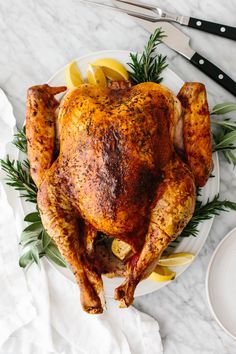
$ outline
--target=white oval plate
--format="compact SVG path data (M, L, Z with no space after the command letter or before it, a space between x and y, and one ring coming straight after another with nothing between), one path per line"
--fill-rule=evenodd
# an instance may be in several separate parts
M236 262L236 228L227 234L217 247L213 254L209 264L206 279L206 288L209 305L213 315L221 327L236 340Z
M181 241L175 251L176 252L190 252L196 255L198 254L206 240L213 222L213 219L201 223L199 229L199 233L197 237L190 237ZM76 60L80 70L83 76L86 77L86 69L89 63L91 63L100 58L113 58L118 60L128 68L126 63L129 62L129 51L124 51L113 50L109 51L101 51L87 55ZM209 199L211 200L219 191L219 166L217 154L214 154L214 169L213 174L216 178L210 178L207 184L202 191L202 199L204 203ZM163 78L164 76L163 84L170 88L177 94L184 83L173 71L168 68L164 72ZM139 296L147 294L157 290L168 284L167 282L163 283L159 283L148 280L143 280L138 286L135 293L135 296ZM108 297L113 297L115 287L121 284L123 278L117 278L109 279L104 277L104 283L105 295ZM57 86L66 85L65 76L65 67L62 67L47 83L52 86ZM62 268L51 263L58 271L66 277L74 282L74 277L72 273L69 269ZM184 272L190 265L186 265L175 269L178 276ZM29 212L29 206L28 208L25 202L23 206L25 212Z

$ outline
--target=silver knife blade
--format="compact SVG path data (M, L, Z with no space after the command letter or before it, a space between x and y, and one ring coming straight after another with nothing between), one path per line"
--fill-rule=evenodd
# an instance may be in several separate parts
M188 59L191 59L195 52L191 47L190 44L190 37L189 37L173 25L167 22L160 22L156 23L150 22L146 20L138 18L136 18L136 21L144 28L148 31L152 33L154 32L157 27L161 27L165 33L166 37L162 38L162 42L163 42L170 48L174 50L182 55Z

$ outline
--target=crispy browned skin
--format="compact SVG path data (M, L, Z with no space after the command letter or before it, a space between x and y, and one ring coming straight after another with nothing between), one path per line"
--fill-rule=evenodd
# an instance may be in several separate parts
M148 226L150 202L153 197L161 170L172 156L173 148L169 133L174 121L174 102L173 95L167 90L159 85L148 83L136 86L128 90L111 90L104 88L84 85L68 94L59 112L59 123L61 152L59 158L60 169L64 179L68 186L68 196L75 207L79 210L82 217L96 229L114 237L118 237L131 244L135 250L140 249L143 242L142 234Z
M27 100L26 121L26 132L28 144L27 149L28 156L30 163L30 173L37 186L39 186L42 180L46 170L50 167L53 161L53 155L55 144L55 111L58 106L58 102L53 96L66 90L66 87L58 87L54 88L47 85L41 85L39 86L34 86L28 90Z
M43 222L44 226L57 245L61 253L70 265L77 281L80 287L81 304L86 311L93 314L102 312L102 306L100 296L102 293L102 281L100 276L93 270L91 265L86 261L85 254L85 249L82 238L79 231L78 218L79 216L77 211L71 204L66 194L65 187L60 175L60 170L58 167L58 162L55 162L48 172L44 175L44 179L40 186L38 194L38 204Z
M181 103L183 108L183 113L184 127L183 131L185 151L188 164L193 172L197 185L203 187L207 181L213 169L212 152L212 145L210 125L210 117L205 86L199 83L185 83L177 96Z
M193 176L188 167L176 156L163 168L163 179L157 189L155 198L152 205L150 219L149 227L141 253L133 255L128 263L128 269L126 279L123 284L116 289L114 298L121 301L121 307L126 307L132 304L134 292L137 285L140 281L150 275L154 269L162 253L167 247L181 232L191 218L194 212L196 197L196 190Z
M110 236L119 238L129 243L135 254L127 263L126 280L116 291L115 295L123 307L132 304L135 288L139 281L148 276L155 266L162 252L174 238L178 236L193 214L196 196L194 178L188 167L176 154L174 150L175 127L178 122L181 111L180 103L170 90L160 85L152 83L143 83L131 88L124 84L120 90L115 84L114 89L87 85L83 85L67 94L60 106L58 120L60 136L60 154L51 167L53 156L52 132L49 141L50 150L46 150L46 145L39 151L41 144L37 141L45 141L44 131L48 115L53 117L56 106L45 103L54 101L53 94L58 92L45 86L33 87L28 93L28 102L36 101L38 106L37 119L28 103L27 118L27 135L31 168L37 166L37 171L32 170L32 176L39 187L38 202L44 226L57 244L63 256L71 266L81 290L81 300L84 310L90 313L102 313L102 288L101 273L124 274L123 266L117 264L117 273L114 260L110 255L104 263L95 258L101 248L93 245L98 231ZM49 100L47 95L45 101L42 91L52 92ZM202 99L198 105L206 104ZM109 268L109 259L112 264Z

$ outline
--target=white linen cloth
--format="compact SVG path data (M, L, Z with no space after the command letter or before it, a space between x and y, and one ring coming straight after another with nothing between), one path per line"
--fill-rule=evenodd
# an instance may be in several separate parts
M154 319L132 307L125 309L119 309L116 301L107 299L107 311L101 315L88 315L81 309L78 289L77 285L66 279L58 272L49 265L47 261L42 260L41 270L33 264L27 272L23 271L18 265L19 251L18 241L20 232L24 226L22 208L16 193L3 182L4 174L1 170L0 175L0 354L47 354L51 353L70 354L150 354L159 354L163 352L158 323ZM0 158L5 157L7 153L16 158L16 150L10 143L12 139L15 126L15 120L12 108L3 91L0 88Z

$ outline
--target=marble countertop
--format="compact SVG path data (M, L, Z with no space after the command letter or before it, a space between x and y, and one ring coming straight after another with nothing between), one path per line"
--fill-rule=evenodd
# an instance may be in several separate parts
M33 84L45 82L61 67L74 58L92 51L107 49L120 49L136 51L141 51L149 35L126 15L83 5L76 0L43 0L39 1L29 0L9 0L0 2L0 85L11 100L19 126L23 124L25 113L25 103L26 89ZM234 212L228 212L216 218L207 241L200 254L190 268L179 278L171 284L158 292L136 299L135 306L159 320L165 354L236 354L236 342L224 332L214 320L208 307L205 290L205 279L207 266L215 248L228 231L236 226L236 218ZM236 10L235 0L187 0L152 0L153 4L157 4L170 11L174 10L190 15L224 23L229 25L236 26L235 14ZM183 28L192 38L191 44L194 48L213 61L236 80L236 46L234 42L194 30ZM184 81L200 81L206 84L211 106L216 103L235 100L232 96L196 69L179 55L168 49L164 45L159 49L168 55L170 66ZM220 156L221 176L220 192L222 197L236 201L236 171Z

